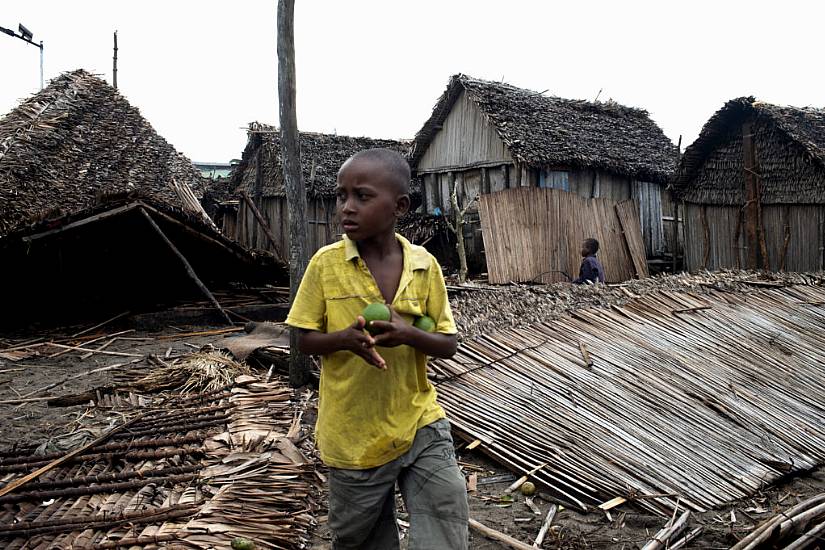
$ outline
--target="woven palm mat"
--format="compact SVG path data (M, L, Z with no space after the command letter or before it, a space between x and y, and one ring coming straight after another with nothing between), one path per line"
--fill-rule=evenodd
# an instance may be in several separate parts
M116 419L97 433L113 432L106 439L21 486L0 497L0 545L4 548L104 548L135 547L228 548L233 537L242 536L253 540L259 548L301 548L308 547L322 476L316 473L309 440L302 439L301 416L312 394L296 395L280 378L266 383L253 376L243 375L227 386L195 394L177 394L148 407L119 410L92 408L89 414L101 421ZM10 483L66 455L66 450L36 455L34 449L17 449L0 453L0 491ZM75 448L81 448L90 439L84 435Z

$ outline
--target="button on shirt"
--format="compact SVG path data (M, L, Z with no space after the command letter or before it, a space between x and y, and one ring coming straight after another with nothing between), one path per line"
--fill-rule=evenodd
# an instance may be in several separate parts
M426 376L427 356L411 347L403 346L375 348L387 363L387 370L378 370L350 351L340 351L323 356L320 384L319 412L316 427L316 440L323 461L332 468L365 469L380 466L400 456L410 448L417 430L446 415L436 401L436 392ZM330 333L349 328L369 303L385 302L372 275L358 252L357 245L345 236L343 240L320 249L311 259L286 321L291 327ZM410 324L419 316L428 315L436 322L436 332L455 335L456 331L439 263L422 247L413 245L401 236L396 236L403 249L403 267L398 290L391 305Z

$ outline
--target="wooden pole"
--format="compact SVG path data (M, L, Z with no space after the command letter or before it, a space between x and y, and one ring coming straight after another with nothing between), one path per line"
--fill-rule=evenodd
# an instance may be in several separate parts
M744 175L744 196L745 200L744 213L744 219L747 253L747 269L755 269L759 268L759 255L760 245L758 236L759 203L755 167L755 155L752 136L752 126L750 122L745 122L742 127Z
M534 547L510 536L487 526L471 518L469 520L469 527L470 527L486 537L499 542L511 548L518 550L534 550Z
M671 192L671 202L673 206L673 221L672 258L672 273L676 274L678 266L679 234L679 201L677 201L675 195ZM680 135L678 140L677 149L677 167L681 161L681 151L682 135Z
M118 50L117 39L117 31L114 31L113 40L114 40L113 57L113 88L116 89L118 88L117 79L117 54Z
M266 222L261 213L253 201L245 191L241 191L241 196L254 215L261 228L272 244L275 254L280 261L286 264L287 263L283 256L278 243L275 238L269 226Z
M206 297L221 314L229 325L233 324L231 319L214 296L200 279L195 272L191 265L185 257L164 233L148 213L141 207L140 212L145 218L155 231L179 259L183 265L187 273Z
M306 211L306 192L302 178L300 158L300 146L296 110L296 88L294 42L294 0L278 0L277 26L278 86L281 148L281 155L284 185L288 207L290 252L289 256L290 276L290 298L294 299L308 262ZM310 367L309 358L298 351L298 338L301 331L290 331L290 384L295 387L304 385L310 380Z

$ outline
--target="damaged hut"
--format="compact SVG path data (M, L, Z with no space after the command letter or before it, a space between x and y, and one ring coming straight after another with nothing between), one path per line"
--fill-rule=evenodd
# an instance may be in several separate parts
M688 270L734 268L801 271L823 270L825 211L825 110L774 105L758 101L751 97L742 97L728 102L707 122L697 140L686 149L672 183L675 195L684 202L685 266Z
M224 234L233 234L232 224L237 224L234 234L240 243L249 248L268 250L283 258L289 249L287 203L283 185L279 133L277 128L259 123L249 125L249 138L240 163L233 172L232 183L241 199L236 220L229 216L224 217ZM361 150L372 148L389 148L406 156L409 144L401 141L301 132L300 139L302 172L307 194L307 216L308 236L307 243L310 254L319 248L336 241L342 230L335 219L335 187L338 169L348 157ZM262 220L268 227L262 227Z
M82 316L146 306L203 292L204 284L224 283L256 270L256 262L250 254L218 232L198 202L205 182L193 164L156 133L136 108L104 81L81 69L62 75L0 119L0 279L0 300L4 305L4 324L30 321L63 322Z
M479 195L520 187L552 188L571 192L587 198L605 198L617 201L636 199L647 257L655 257L669 252L663 229L662 188L676 165L677 149L645 111L608 102L592 102L551 97L504 83L481 80L460 74L452 77L445 92L436 103L432 115L415 137L411 152L411 164L422 181L424 209L429 212L450 212L450 194L455 187L459 205ZM464 236L467 247L477 257L482 251L480 233L471 208L468 227Z

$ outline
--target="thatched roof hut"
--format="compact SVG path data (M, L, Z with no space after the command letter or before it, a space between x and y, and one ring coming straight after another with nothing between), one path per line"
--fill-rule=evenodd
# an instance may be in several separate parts
M673 192L685 203L685 244L686 266L692 270L706 268L743 267L802 271L822 269L825 219L825 109L772 105L746 96L729 101L708 120L697 140L687 148L672 181Z
M757 101L752 97L741 97L729 101L708 120L697 140L686 149L673 181L673 187L679 197L688 202L707 204L742 205L744 201L745 175L742 165L742 123L749 121L755 125L755 144L759 158L763 204L825 204L825 109L782 106Z
M464 94L492 126L513 160L531 167L564 166L575 168L595 168L637 180L660 183L666 182L675 166L677 149L644 110L625 106L612 102L594 102L560 98L498 82L492 82L460 74L451 77L447 89L436 103L432 115L414 138L410 162L417 167L435 137L442 129L457 100Z
M438 214L451 211L450 196L454 188L460 203L476 196L521 187L557 188L588 198L600 198L618 201L633 199L637 201L647 257L658 257L668 252L663 224L662 191L659 186L667 181L676 163L677 149L645 111L611 102L594 102L554 97L501 82L492 82L459 74L451 77L445 91L436 103L432 114L415 137L411 151L411 164L423 182L423 200L425 211ZM484 269L483 248L478 230L465 235L466 246L479 269Z
M49 216L66 214L94 205L98 195L121 192L138 191L175 207L182 203L171 185L173 179L191 189L199 197L205 182L199 172L185 156L179 153L153 129L136 108L104 81L82 69L58 76L44 89L26 100L0 120L0 237L17 227Z
M267 222L277 242L273 244L263 231L246 202L241 201L237 219L224 218L223 229L225 234L234 235L241 243L250 248L283 251L288 250L287 206L283 184L279 132L276 127L254 122L249 125L249 138L240 163L232 172L231 186L239 194L243 191L252 199ZM336 181L339 168L353 153L370 148L385 148L397 151L406 157L410 143L403 141L345 136L308 132L300 132L300 143L303 180L307 191L308 245L311 252L336 240L341 231L334 218Z
M393 140L346 136L309 132L300 132L300 143L303 179L309 198L334 198L337 173L341 165L352 155L361 150L373 148L385 148L395 150L406 157L409 147L409 142ZM238 190L245 190L251 197L256 193L257 161L261 159L261 171L260 188L262 197L284 197L280 145L280 134L277 127L255 122L249 125L249 138L240 163L232 172L232 185Z

